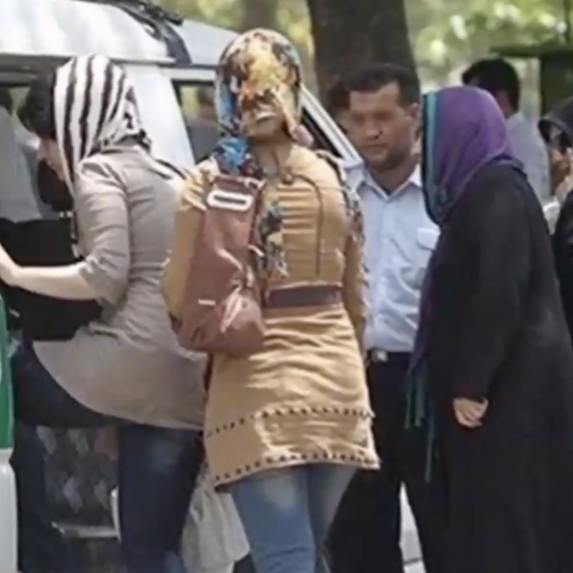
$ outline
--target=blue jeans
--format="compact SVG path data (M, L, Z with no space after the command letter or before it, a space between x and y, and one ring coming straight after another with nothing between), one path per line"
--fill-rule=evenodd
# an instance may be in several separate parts
M341 499L354 473L354 468L339 465L321 464L311 464L284 469L264 471L230 484L229 489L238 511L251 547L251 552L257 573L315 573L323 568L322 549Z
M12 462L16 475L19 503L19 565L22 573L68 573L71 569L67 554L66 544L60 532L52 524L42 468L43 454L35 427L40 426L71 429L117 425L119 437L119 459L118 463L119 505L122 549L128 573L187 573L180 555L180 543L192 493L203 459L202 441L199 432L168 429L124 422L108 418L81 405L56 383L40 362L31 348L23 345L14 356L12 360L17 425L15 447Z

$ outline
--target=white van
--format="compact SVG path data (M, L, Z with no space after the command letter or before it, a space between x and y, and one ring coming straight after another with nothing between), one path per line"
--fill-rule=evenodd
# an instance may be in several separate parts
M213 84L215 66L222 50L233 37L235 33L191 21L183 21L141 0L0 0L0 88L11 88L15 94L25 89L36 73L64 62L71 56L101 53L125 65L133 81L144 123L154 142L156 155L182 166L188 166L207 155L217 137L217 131L209 111L208 93ZM0 573L16 573L16 537L14 480L9 464L9 443L0 443ZM355 161L360 158L339 129L312 95L304 91L304 122L318 146L326 148L348 161ZM98 454L86 453L87 440L81 431L68 436L66 446L60 446L62 439L48 432L46 437L53 458L58 458L58 450L69 448L63 455L68 465L75 465L68 459L90 456L90 473L87 490L99 502L109 496L109 471L102 471L101 481L94 483L94 462ZM411 572L418 571L420 554L412 519L404 503L406 513L404 539L404 553ZM81 479L76 477L55 484L53 495L69 494L77 502ZM5 401L0 400L0 429L10 417ZM108 535L105 528L86 529L89 535L104 537ZM0 132L0 139L14 137L14 133ZM187 116L182 115L181 101L186 103ZM81 527L68 530L81 536ZM101 460L102 466L109 462Z
M181 20L144 1L134 0L105 1L55 0L2 0L0 7L0 89L10 89L16 101L35 74L64 62L72 56L100 53L124 65L133 81L143 121L154 142L155 154L178 165L189 166L209 153L217 138L217 128L210 114L208 96L214 80L214 67L223 48L234 37L234 33L195 22ZM12 471L9 465L10 443L0 443L0 573L16 573L15 489ZM355 151L312 95L304 92L304 122L318 144L349 160L357 159ZM77 476L62 478L60 468L47 468L57 474L55 479L48 478L53 496L67 496L76 503L84 496L97 498L93 505L102 502L113 484L108 469L102 470L100 480L94 483L94 463L98 456L90 451L89 476L85 474L87 485L82 486ZM64 437L45 431L44 436L49 451L48 464L58 465L63 458L66 466L72 466L81 459L89 441L78 431ZM11 138L21 140L22 133L5 123L0 129L0 141ZM6 400L0 400L0 427L11 422ZM92 528L87 535L106 537L106 528ZM71 527L69 531L81 535L81 528ZM185 102L186 116L182 114L181 102ZM101 459L102 466L110 462Z

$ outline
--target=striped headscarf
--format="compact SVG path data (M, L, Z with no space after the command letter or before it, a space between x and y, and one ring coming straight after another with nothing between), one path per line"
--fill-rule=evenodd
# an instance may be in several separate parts
M150 151L151 143L142 125L133 88L123 68L114 64L103 55L76 57L57 70L54 98L56 131L56 138L63 160L66 177L72 193L78 166L82 160L115 145L128 138L134 138L146 151Z

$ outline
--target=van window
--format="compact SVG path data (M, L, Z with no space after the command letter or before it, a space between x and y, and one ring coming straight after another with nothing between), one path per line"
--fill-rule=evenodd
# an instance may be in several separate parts
M213 150L219 138L219 133L214 103L214 89L211 83L196 83L194 84L173 84L181 108L186 129L196 162L198 162L208 157Z
M329 152L340 158L340 152L323 132L312 118L310 114L305 110L303 113L303 124L313 138L313 147L317 149L321 149Z

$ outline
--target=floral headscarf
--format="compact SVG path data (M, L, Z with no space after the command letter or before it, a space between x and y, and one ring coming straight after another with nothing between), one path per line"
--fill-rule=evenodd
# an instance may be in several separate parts
M263 180L265 176L264 170L252 154L246 130L265 114L269 113L283 120L283 129L294 139L301 120L301 63L296 50L286 38L275 32L256 28L241 35L229 44L222 54L217 70L215 100L219 125L223 134L214 153L220 168L224 173ZM273 275L285 276L287 272L282 240L282 214L276 193L269 187L264 191L257 225L262 256L262 269L269 279Z

